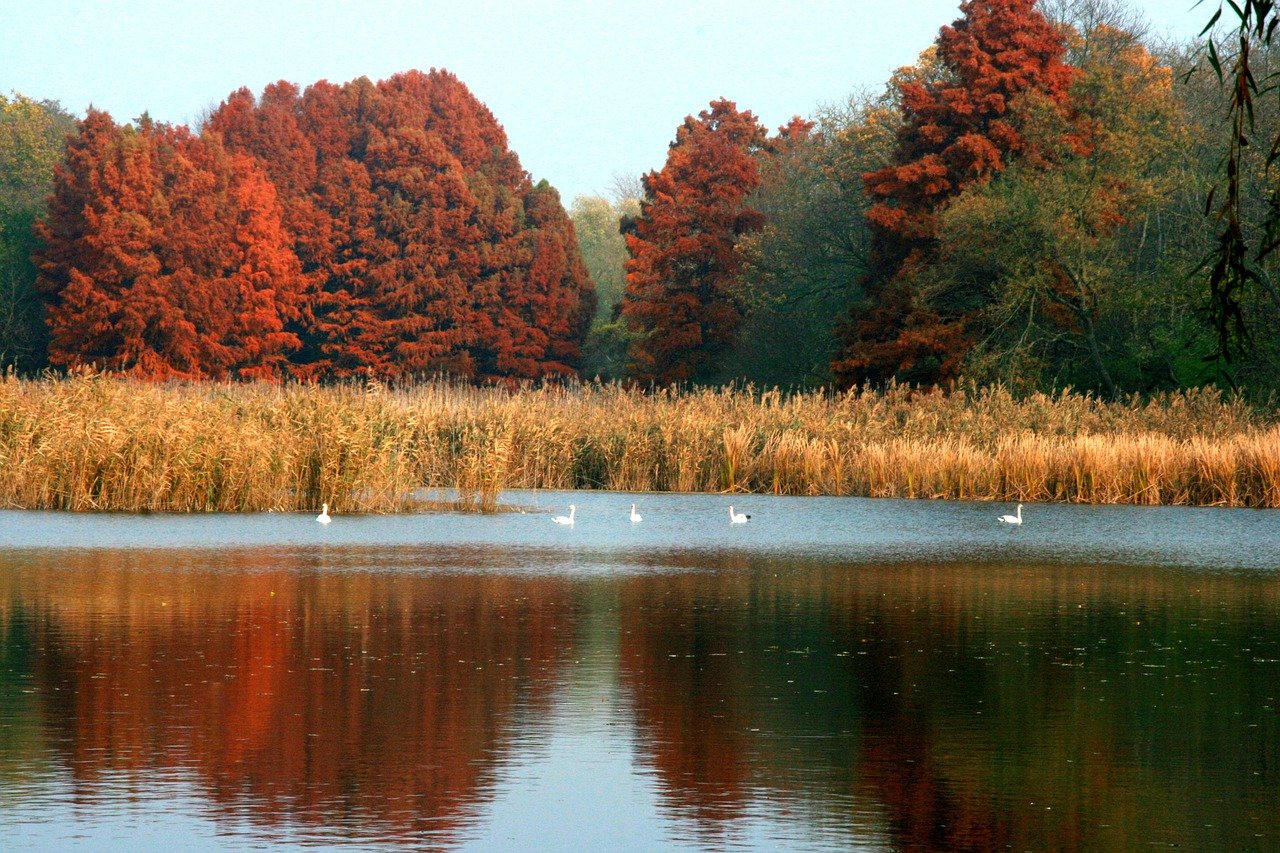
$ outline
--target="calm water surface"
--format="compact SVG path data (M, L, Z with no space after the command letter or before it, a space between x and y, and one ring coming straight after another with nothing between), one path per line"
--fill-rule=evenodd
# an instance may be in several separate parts
M1226 509L1026 506L1021 530L998 524L1006 505L815 498L733 497L752 522L730 526L723 496L543 493L506 496L530 512L493 515L339 516L326 528L307 515L154 516L0 513L0 846L7 850L234 850L290 848L498 850L1220 850L1280 850L1280 512ZM573 502L579 510L572 529L550 523ZM626 520L633 499L645 521Z

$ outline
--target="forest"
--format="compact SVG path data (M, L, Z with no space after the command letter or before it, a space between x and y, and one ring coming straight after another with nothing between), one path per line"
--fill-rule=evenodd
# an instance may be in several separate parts
M1222 39L1175 45L1152 37L1133 10L1113 0L964 0L954 21L878 91L859 91L770 132L746 106L721 97L677 125L664 165L638 178L618 178L611 196L579 196L566 209L555 189L525 172L497 119L458 77L444 70L406 71L381 81L289 83L232 92L190 128L139 117L124 124L92 106L78 119L55 102L0 95L0 365L22 376L89 369L147 380L448 380L512 386L529 381L601 378L649 387L739 385L789 390L997 385L1019 395L1071 388L1109 399L1217 384L1264 396L1280 387L1280 294L1272 276L1276 209L1270 140L1280 138L1280 108L1263 94L1271 67L1270 4L1244 3Z
M1269 394L1280 376L1280 300L1264 235L1275 231L1269 151L1280 130L1275 94L1266 82L1273 69L1266 15L1239 21L1244 40L1207 53L1208 42L1173 44L1154 38L1131 8L1106 0L968 2L913 66L898 69L882 91L858 92L768 135L751 114L722 101L680 126L665 166L607 198L576 198L571 209L586 262L597 285L601 316L588 344L588 371L605 376L702 383L749 382L762 387L952 387L959 378L1025 393L1069 387L1110 397L1216 384ZM1231 118L1245 115L1232 101L1233 61L1244 54L1257 94L1232 138L1244 140L1234 165L1225 164ZM1236 175L1232 188L1241 259L1229 283L1215 266L1223 249L1224 172ZM622 221L624 235L611 234L611 222Z

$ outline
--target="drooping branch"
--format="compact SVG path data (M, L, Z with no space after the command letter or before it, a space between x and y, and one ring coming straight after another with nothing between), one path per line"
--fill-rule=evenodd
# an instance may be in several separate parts
M1208 270L1208 289L1205 310L1216 337L1216 351L1207 359L1227 366L1248 344L1250 336L1244 313L1244 302L1251 288L1262 284L1259 266L1280 247L1280 185L1273 189L1261 239L1255 247L1246 233L1242 208L1242 162L1255 128L1254 99L1274 89L1274 72L1259 80L1253 71L1253 48L1259 45L1270 46L1279 21L1274 0L1245 0L1226 4L1238 22L1231 34L1236 46L1229 66L1224 69L1222 53L1211 34L1207 43L1207 61L1228 94L1228 125L1230 133L1226 153L1222 162L1223 183L1211 190L1204 209L1220 227L1215 246L1196 269L1197 273ZM1280 157L1280 135L1272 142L1266 163L1268 170ZM1224 12L1221 4L1200 35L1210 34ZM1231 380L1226 368L1221 371Z

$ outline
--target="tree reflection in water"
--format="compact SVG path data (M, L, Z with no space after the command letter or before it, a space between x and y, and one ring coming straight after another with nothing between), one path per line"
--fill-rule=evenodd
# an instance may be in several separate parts
M2 573L10 632L26 631L53 757L69 769L79 798L88 799L104 774L130 773L143 788L149 775L173 766L192 770L219 809L269 825L286 819L324 825L356 824L372 835L445 838L483 802L520 718L537 715L545 706L571 648L575 615L565 581L473 574L459 576L327 571L323 557L251 552L223 554L211 570L208 554L143 550L134 552L79 552L59 564Z
M139 792L166 769L188 771L209 806L226 820L255 822L264 834L299 824L353 838L461 844L482 821L515 761L524 760L581 674L575 664L588 656L610 661L637 766L653 780L666 835L628 839L632 846L660 848L675 838L705 847L752 846L741 829L764 814L799 827L811 847L905 850L1122 850L1157 841L1202 849L1266 849L1280 844L1274 813L1280 804L1280 578L1268 573L1225 573L1079 565L925 564L862 565L706 551L654 554L646 571L520 572L518 553L452 552L249 550L28 551L0 556L4 737L0 741L0 788L34 765L65 768L77 802L91 804L105 776L129 778ZM594 781L585 766L570 783L590 796ZM599 802L600 809L641 808L627 802Z

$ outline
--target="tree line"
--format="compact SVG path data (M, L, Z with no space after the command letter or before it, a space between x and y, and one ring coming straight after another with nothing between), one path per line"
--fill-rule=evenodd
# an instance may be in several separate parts
M395 377L445 374L479 382L583 375L659 384L746 382L787 387L948 386L963 378L1022 391L1070 386L1111 396L1223 382L1264 390L1280 385L1280 298L1271 276L1275 221L1267 141L1280 136L1280 111L1272 98L1237 104L1224 94L1222 69L1243 58L1246 81L1270 74L1269 29L1241 19L1239 44L1160 44L1119 0L968 0L914 65L898 69L881 92L860 92L770 133L751 112L722 97L679 126L663 167L615 188L614 198L580 197L567 215L554 188L525 174L496 120L453 74L410 71L385 80L239 90L192 129L140 118L124 126L92 107L79 123L52 102L0 99L0 361L22 370L90 365L152 378ZM1219 140L1234 115L1226 201L1205 205L1224 168Z
M1200 45L1159 43L1125 4L1108 0L967 0L915 65L898 69L882 92L859 93L767 138L752 115L722 101L681 125L663 168L644 176L637 217L620 217L622 235L601 242L580 227L585 259L595 274L613 245L630 249L622 292L601 289L601 300L615 300L614 322L596 327L595 363L608 375L711 382L739 379L766 385L843 387L897 383L944 388L962 377L1024 390L1072 386L1112 396L1220 382L1266 390L1280 383L1280 305L1268 258L1250 259L1251 285L1231 291L1240 333L1224 345L1207 263L1218 242L1207 201L1221 173L1225 94ZM1266 156L1280 125L1275 99L1255 98L1238 168L1242 229L1260 241L1272 212ZM1265 81L1274 66L1261 28L1231 54L1252 56L1255 79ZM572 209L579 224L593 215L585 198ZM735 151L711 168L713 144ZM699 316L678 307L698 303Z
M531 181L492 115L453 74L436 70L399 74L376 84L364 78L341 85L320 81L304 90L285 82L268 86L259 98L242 88L214 109L198 131L141 118L123 126L93 107L78 124L50 178L51 195L34 230L34 289L44 298L48 363L63 368L90 366L147 378L389 378L445 374L478 382L576 374L581 343L595 308L593 287L581 260L572 224L552 187Z

